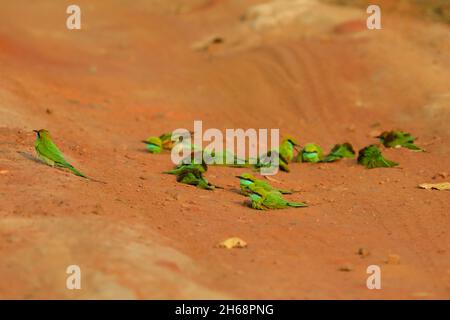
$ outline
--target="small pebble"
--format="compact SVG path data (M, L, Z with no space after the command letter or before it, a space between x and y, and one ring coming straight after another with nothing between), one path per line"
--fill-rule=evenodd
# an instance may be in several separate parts
M340 266L338 270L344 272L349 272L353 270L353 266L350 264L344 264Z
M364 248L359 248L357 254L361 256L362 257L366 257L370 255L370 253L368 249Z
M388 264L396 265L400 263L400 256L396 254L390 254L389 253L388 258L386 262Z

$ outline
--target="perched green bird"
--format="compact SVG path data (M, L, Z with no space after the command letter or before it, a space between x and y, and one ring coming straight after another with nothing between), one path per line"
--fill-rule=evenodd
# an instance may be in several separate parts
M294 150L296 150L296 147L300 147L300 145L296 142L294 138L290 136L286 136L281 143L279 147L279 150L280 160L284 160L282 161L287 164L291 162L293 160L294 156Z
M359 151L359 155L357 160L359 164L363 165L369 169L381 167L393 167L398 165L398 163L388 160L383 157L379 148L375 145L369 145Z
M385 131L378 137L383 145L388 148L396 148L403 147L411 150L418 151L424 151L414 144L415 138L409 133L401 131Z
M39 130L32 130L37 134L37 138L35 142L35 149L40 159L42 159L47 165L66 168L76 175L81 177L88 178L83 174L77 170L69 163L65 159L61 152L53 142L49 132L44 129Z
M252 185L248 187L252 192L249 197L251 201L251 205L253 209L261 210L276 209L280 209L292 207L307 207L306 203L296 202L292 202L285 200L279 192L269 191L264 190L264 188Z
M349 143L346 143L342 144L336 144L332 149L328 155L321 161L324 162L333 162L339 160L343 158L352 158L355 156L355 152L351 144Z
M253 192L250 190L250 186L254 186L263 188L265 191L272 192L276 192L282 194L289 194L293 193L292 191L279 189L273 187L268 183L262 180L257 179L252 175L248 173L244 173L238 176L235 176L240 179L240 185L241 193L244 195L249 195Z
M323 158L323 152L320 146L317 145L313 143L309 143L304 146L304 147L299 154L297 158L297 161L302 162L308 162L315 163L320 162Z

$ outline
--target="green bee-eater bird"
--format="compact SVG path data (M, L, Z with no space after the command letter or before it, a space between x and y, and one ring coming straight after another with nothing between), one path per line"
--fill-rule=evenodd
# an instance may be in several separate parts
M37 138L35 142L35 149L39 158L47 164L51 166L63 167L68 169L76 175L81 177L88 178L83 174L77 170L69 163L65 159L61 152L53 142L49 132L44 129L39 130L32 130L37 134Z
M378 137L383 145L388 148L396 148L403 147L411 150L418 151L424 151L413 143L417 139L409 133L401 131L385 131Z
M194 170L190 172L187 172L177 175L177 181L181 183L197 186L199 188L209 190L214 190L217 186L213 185L206 180L203 176L201 172L197 170Z
M313 143L310 143L306 144L297 157L297 161L302 162L308 162L315 163L320 162L323 158L323 152L321 147Z
M155 136L152 136L143 141L146 145L147 149L150 153L161 153L161 152L163 148L162 142L160 138Z
M203 151L204 157L210 158L212 162L213 159L217 161L218 162L210 163L210 165L221 166L240 168L250 167L249 162L249 161L245 159L239 159L236 155L231 152L227 150L223 151L217 151L217 152L214 150L210 152L209 152L205 150ZM230 161L229 159L233 159L231 163L227 163L227 160Z
M248 173L244 173L238 176L235 176L240 179L240 185L241 193L244 195L249 195L253 192L250 190L250 186L254 186L263 188L266 191L271 192L276 192L282 194L289 194L293 193L292 191L288 190L284 190L275 188L265 181L257 179L252 175Z
M222 188L217 186L213 185L207 181L207 179L203 177L203 173L204 173L208 170L207 165L202 158L202 163L199 164L191 162L195 159L195 151L190 156L186 157L175 169L168 171L162 172L168 174L173 174L177 176L177 182L196 186L200 188L208 190L212 190L216 188Z
M292 136L286 136L283 140L279 146L278 151L272 150L268 152L264 155L257 159L257 163L254 167L258 169L262 167L270 167L271 165L269 160L271 156L277 156L279 160L279 168L283 171L288 172L290 171L288 165L294 157L294 150L300 146L295 140Z
M253 166L255 170L257 170L263 168L269 168L271 167L273 162L271 158L272 157L277 157L278 159L278 166L282 171L289 172L289 170L288 163L283 160L279 154L279 152L274 150L270 150L272 151L269 151L265 154L258 157L255 162L256 162Z
M281 143L279 147L279 150L280 160L284 160L282 161L287 164L291 162L293 160L294 156L294 150L296 150L296 147L300 147L300 145L296 142L294 138L290 136L286 136Z
M381 167L393 167L398 165L398 163L388 160L383 157L379 148L375 145L369 145L359 151L359 155L357 160L359 164L363 165L369 169Z
M172 133L165 133L159 136L152 136L143 141L142 142L146 144L147 148L150 153L160 153L163 149L167 150L171 150L175 144L175 143L172 139ZM182 138L180 136L180 142Z
M269 191L264 190L262 187L250 186L251 193L249 197L251 201L251 205L253 209L261 210L278 209L282 209L292 207L307 207L306 203L296 202L292 202L285 200L279 192Z
M263 154L257 157L254 165L254 169L266 168L271 166L271 162L270 162L272 155L278 157L279 159L279 154L277 151L271 150L264 154Z
M339 160L343 158L352 158L355 156L355 152L351 144L349 143L346 143L342 144L336 144L332 149L328 155L321 161L324 162L333 162Z

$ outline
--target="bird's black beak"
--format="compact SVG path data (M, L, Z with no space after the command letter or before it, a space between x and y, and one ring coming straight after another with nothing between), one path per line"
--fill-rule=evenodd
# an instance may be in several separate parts
M33 130L33 132L38 133L39 133L39 130Z

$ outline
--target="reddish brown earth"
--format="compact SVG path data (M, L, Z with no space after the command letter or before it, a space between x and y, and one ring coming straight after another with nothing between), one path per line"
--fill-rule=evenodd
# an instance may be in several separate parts
M291 8L280 2L249 9L261 1L111 1L76 1L82 7L82 31L69 31L65 27L67 1L14 1L3 2L0 17L0 298L291 298L300 299L329 298L450 299L450 192L417 189L418 183L450 180L436 174L450 172L450 29L447 25L392 12L383 12L383 31L366 31L364 25L367 15L364 10L321 5L311 0L300 0ZM357 149L377 141L370 136L386 129L401 128L419 137L418 144L426 148L427 153L414 153L404 150L386 150L386 157L401 163L400 168L367 170L350 160L328 165L291 164L292 173L278 173L273 184L302 191L288 198L309 202L309 208L261 212L246 207L235 177L242 169L212 167L207 174L209 180L226 188L210 192L175 183L174 177L160 173L172 167L169 154L151 155L144 151L141 139L177 128L192 128L194 120L203 120L204 128L280 128L282 134L293 134L303 143L314 141L329 149L334 144L350 140ZM50 129L56 143L78 169L106 184L81 179L65 171L54 169L35 160L33 129ZM67 265L78 264L82 271L82 291L66 290ZM382 290L368 290L366 268L373 264L382 267ZM249 248L228 250L215 248L216 243L235 235L247 241ZM391 253L400 256L400 264L385 263ZM356 254L359 248L366 248L371 254L364 258ZM213 36L223 39L208 46L207 39ZM353 266L348 273L340 270L343 265Z

